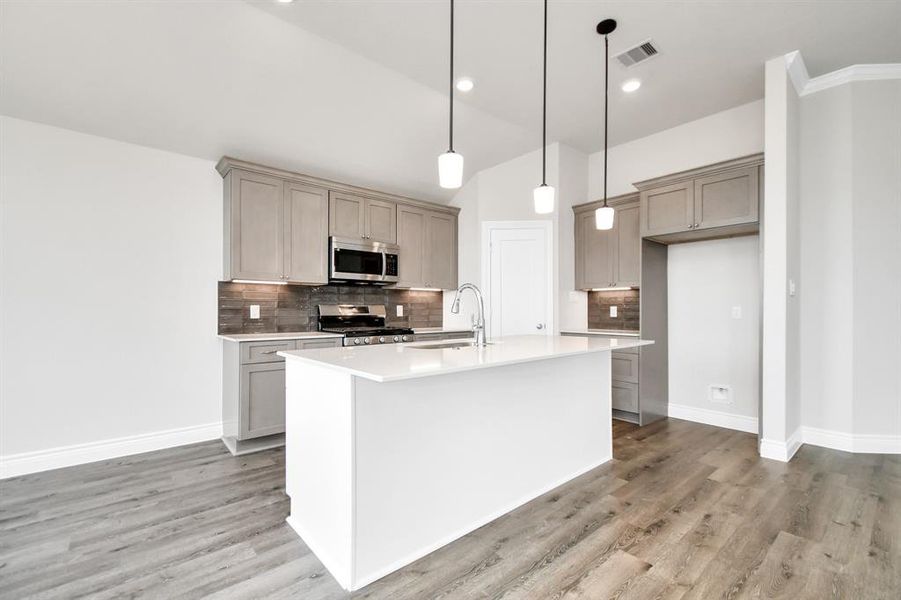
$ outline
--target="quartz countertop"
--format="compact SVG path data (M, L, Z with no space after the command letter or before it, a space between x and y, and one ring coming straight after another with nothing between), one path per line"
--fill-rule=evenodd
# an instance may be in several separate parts
M626 338L525 335L493 339L487 347L466 346L458 348L426 348L447 342L419 342L359 348L348 347L278 352L289 361L299 361L341 371L380 383L434 376L591 353L597 353L652 344L654 341Z
M342 334L318 332L319 331L309 331L305 332L289 332L267 333L239 334L227 334L217 335L220 339L237 342L246 342L269 341L304 339L323 338L343 338Z
M620 330L598 329L574 329L572 330L561 330L561 334L594 336L605 336L628 337L640 337L639 331L631 330Z

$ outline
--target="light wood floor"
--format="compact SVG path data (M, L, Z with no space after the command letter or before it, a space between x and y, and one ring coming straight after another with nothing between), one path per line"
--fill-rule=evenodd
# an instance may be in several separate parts
M772 597L791 598L900 599L901 595L901 457L849 454L807 446L787 465L757 458L755 436L682 421L670 420L639 429L619 422L615 424L615 460L526 505L353 595L362 598L641 598L692 599ZM0 598L284 598L327 599L348 597L286 524L288 501L283 492L284 451L274 450L239 458L231 457L218 441L0 481Z

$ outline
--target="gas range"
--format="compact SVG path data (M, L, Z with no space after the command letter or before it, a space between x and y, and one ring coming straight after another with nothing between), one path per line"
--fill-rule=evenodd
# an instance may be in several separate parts
M386 310L384 305L319 305L319 330L323 332L338 333L344 335L343 346L361 346L379 344L409 342L414 341L414 332L411 328L388 327L386 321Z

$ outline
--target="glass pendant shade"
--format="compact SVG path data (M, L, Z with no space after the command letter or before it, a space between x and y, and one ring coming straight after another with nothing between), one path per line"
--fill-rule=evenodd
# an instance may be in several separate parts
M438 159L439 183L442 188L453 189L460 188L462 184L464 160L461 154L451 151L439 155Z
M595 219L596 229L601 230L609 230L613 228L614 220L614 209L608 206L599 208L595 210Z
M533 193L534 207L535 214L546 214L554 212L555 194L555 188L544 184L542 184L534 189Z

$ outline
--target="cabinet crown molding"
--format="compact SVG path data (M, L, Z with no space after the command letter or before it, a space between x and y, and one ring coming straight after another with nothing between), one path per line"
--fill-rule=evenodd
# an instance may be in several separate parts
M409 205L418 206L438 212L442 212L453 215L459 214L461 208L416 199L343 183L264 165L227 156L223 156L217 163L216 169L222 177L226 176L230 170L235 169L271 176L304 184L323 188L333 191Z
M666 175L638 182L632 184L640 191L656 188L677 183L684 181L741 168L764 165L764 153L757 153L750 155L744 156Z
M608 205L615 208L623 205L636 204L639 202L640 196L638 192L632 192L612 197L608 197L607 201ZM603 205L603 198L589 202L572 206L572 210L577 214L597 209Z

